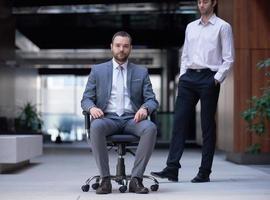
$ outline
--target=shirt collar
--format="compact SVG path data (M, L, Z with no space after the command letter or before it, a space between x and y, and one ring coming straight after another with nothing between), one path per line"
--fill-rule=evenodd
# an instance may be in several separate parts
M112 61L114 70L115 68L116 70L119 65L115 60L113 57ZM128 61L128 60L124 63L120 65L122 66L124 70L127 69Z
M217 19L217 17L215 13L214 12L208 21L208 23L212 23L210 24L214 25ZM203 22L201 17L198 22L198 25L201 25L199 24L204 25L204 23Z

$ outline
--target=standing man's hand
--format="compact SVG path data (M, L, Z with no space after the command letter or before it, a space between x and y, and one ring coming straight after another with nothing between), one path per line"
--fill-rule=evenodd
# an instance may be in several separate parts
M140 108L136 113L134 117L134 121L137 123L147 118L148 114L147 109L145 108Z
M93 107L89 110L91 115L94 119L100 118L104 116L104 114L102 110L96 107Z
M215 85L217 86L219 83L220 82L215 79Z

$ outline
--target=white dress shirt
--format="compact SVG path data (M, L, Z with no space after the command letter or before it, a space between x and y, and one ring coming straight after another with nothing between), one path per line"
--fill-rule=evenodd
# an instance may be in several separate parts
M113 66L113 71L112 76L113 74L112 81L112 86L111 93L108 104L105 110L105 114L106 113L110 112L115 113L117 109L116 110L117 102L116 104L117 98L117 94L116 96L117 89L116 84L117 86L117 76L119 69L116 68L120 65L115 61L114 57L112 60ZM129 94L128 96L127 81L127 67L128 61L121 65L123 67L124 83L124 108L125 112L130 113L134 113L134 111L131 104Z
M184 74L188 68L195 69L209 68L211 70L217 72L214 77L218 82L222 82L225 78L229 71L232 66L234 59L234 49L232 29L230 25L226 22L213 14L209 20L205 25L201 18L193 22L189 23L186 29L184 46L181 59L180 76Z

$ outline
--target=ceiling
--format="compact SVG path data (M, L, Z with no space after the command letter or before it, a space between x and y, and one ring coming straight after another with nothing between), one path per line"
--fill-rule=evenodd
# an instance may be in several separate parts
M133 38L133 46L140 48L161 48L181 47L184 40L185 26L197 16L196 5L196 0L171 0L173 1L146 0L142 1L124 0L113 1L103 0L13 0L12 3L13 14L16 20L16 29L41 49L79 49L108 48L113 34L117 31L124 30L130 33Z

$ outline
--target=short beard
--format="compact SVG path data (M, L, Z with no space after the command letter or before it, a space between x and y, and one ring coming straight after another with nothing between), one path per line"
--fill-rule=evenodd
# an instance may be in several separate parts
M115 60L119 62L123 63L127 61L129 55L126 55L122 58L120 58L116 55L114 55Z

